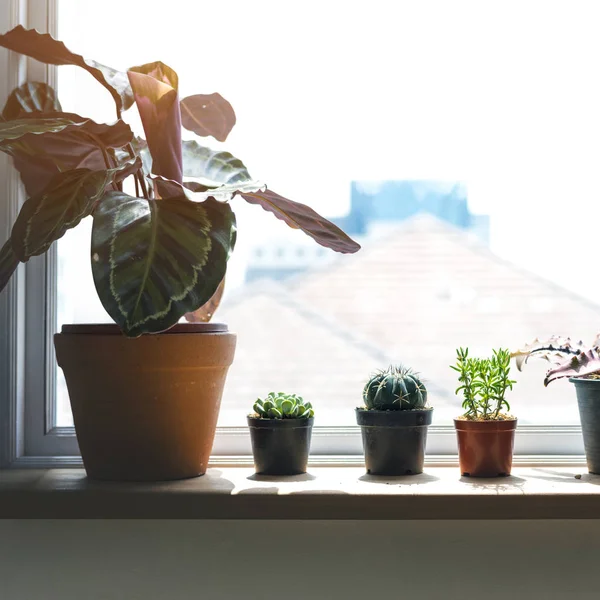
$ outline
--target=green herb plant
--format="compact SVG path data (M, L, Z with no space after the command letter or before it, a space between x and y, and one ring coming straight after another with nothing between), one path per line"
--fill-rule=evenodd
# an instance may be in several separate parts
M314 416L314 411L310 402L305 402L302 397L295 394L286 394L282 392L276 393L270 392L264 400L258 398L252 407L259 418L272 419L290 419L309 418Z
M502 419L502 410L510 410L510 406L505 397L507 390L512 390L513 385L517 381L509 379L511 354L507 349L493 350L492 356L488 358L481 358L469 357L467 348L458 348L457 353L456 365L451 365L452 369L457 372L460 385L455 391L457 395L462 391L463 399L462 407L466 410L464 417L470 420L495 420Z

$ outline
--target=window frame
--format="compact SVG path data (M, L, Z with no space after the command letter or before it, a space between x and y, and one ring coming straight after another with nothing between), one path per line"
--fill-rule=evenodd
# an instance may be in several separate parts
M24 265L20 265L4 292L0 294L0 330L8 334L0 337L0 467L53 467L82 466L73 427L54 427L56 413L55 386L56 364L51 332L56 321L56 246L43 256L34 258ZM520 426L517 432L515 446L515 462L523 464L570 464L582 461L583 445L580 426ZM359 427L315 427L310 460L317 464L355 464L363 461ZM0 6L0 31L6 31L19 24L55 35L58 28L57 15L58 0L5 0ZM55 85L57 67L48 66L0 49L0 80L0 101L3 105L11 90L28 80L43 81ZM0 204L0 245L6 240L24 199L24 193L18 174L5 154L0 154L0 188L6 201ZM244 427L219 427L210 461L214 464L238 464L251 462L251 449L248 430ZM430 426L427 459L429 464L457 463L454 427L450 426Z

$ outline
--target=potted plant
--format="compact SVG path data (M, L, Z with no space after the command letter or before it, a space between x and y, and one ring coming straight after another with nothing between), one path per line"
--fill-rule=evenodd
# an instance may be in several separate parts
M456 364L450 367L458 373L459 386L455 394L462 392L465 414L453 420L457 435L460 470L463 476L485 477L510 476L517 419L502 411L511 409L505 397L507 390L511 390L515 381L510 379L510 353L504 349L493 350L492 356L488 358L479 358L469 357L468 349L458 348Z
M338 228L306 206L287 199L252 179L243 163L227 152L211 150L194 140L182 140L181 126L200 136L211 136L223 142L236 122L231 105L220 94L194 95L179 100L177 73L161 62L146 63L123 73L71 52L60 40L19 26L0 36L0 46L52 65L75 65L88 71L115 99L116 122L99 124L84 116L63 112L53 89L42 83L28 82L11 93L0 118L0 149L12 156L28 196L0 253L0 290L4 288L18 264L43 253L68 230L90 215L93 219L90 256L95 287L102 303L116 325L65 326L55 337L57 361L65 373L79 446L88 475L96 479L155 480L189 477L204 473L213 441L224 380L234 354L235 338L224 325L208 324L222 293L227 262L236 242L235 216L229 201L236 197L260 206L292 227L301 229L322 245L340 252L354 252L360 247ZM135 137L122 114L136 107L147 139ZM176 324L185 314L193 324Z
M247 416L247 422L249 427L256 473L266 475L291 475L306 473L314 415L314 411L310 402L306 402L299 395L270 392L264 400L259 398L253 405L254 413Z
M536 340L522 349L513 352L511 356L515 358L517 368L521 370L530 357L542 358L554 365L547 373L544 380L544 386L558 379L568 377L570 382L575 386L587 464L589 473L600 474L600 334L589 347L581 342L573 343L570 338L553 336L545 340Z
M431 424L433 409L427 405L427 390L420 378L412 369L401 366L391 366L372 375L363 390L364 407L356 408L356 420L361 429L367 474L376 475L406 475L423 473L427 428Z

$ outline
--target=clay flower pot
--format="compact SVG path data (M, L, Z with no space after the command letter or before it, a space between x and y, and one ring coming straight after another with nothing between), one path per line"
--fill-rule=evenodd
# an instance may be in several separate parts
M166 480L194 477L205 473L212 447L226 374L234 355L236 336L228 332L226 324L180 324L162 334L146 335L133 339L124 337L116 325L65 325L54 339L58 364L64 371L70 399L77 438L87 474L92 479L135 481Z
M460 471L463 476L486 477L509 476L511 471L514 439L517 423L517 419L490 421L472 421L458 418L453 420L457 434Z
M293 475L306 473L313 425L315 417L294 419L265 419L248 415L247 419L251 440L256 473L266 475Z

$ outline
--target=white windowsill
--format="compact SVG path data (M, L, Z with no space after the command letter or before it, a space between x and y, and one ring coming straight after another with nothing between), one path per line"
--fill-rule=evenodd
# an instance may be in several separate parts
M86 518L235 519L353 519L360 520L397 519L401 520L490 519L600 519L600 476L587 474L585 465L574 467L515 467L510 477L489 479L461 478L456 467L428 467L422 475L391 478L367 476L361 467L311 467L308 474L291 477L256 476L250 467L210 468L205 476L187 480L159 483L108 483L88 481L82 469L20 469L0 471L0 518Z

